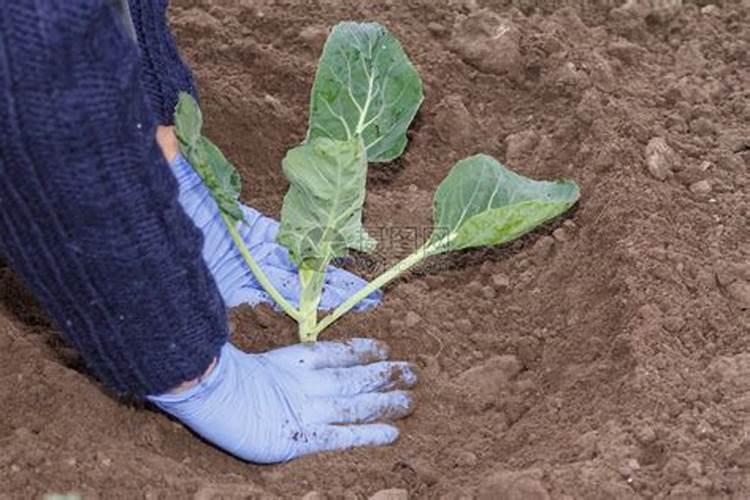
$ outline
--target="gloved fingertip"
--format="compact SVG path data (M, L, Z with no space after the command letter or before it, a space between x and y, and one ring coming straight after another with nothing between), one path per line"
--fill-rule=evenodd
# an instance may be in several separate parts
M401 391L402 396L403 400L405 411L404 417L412 414L415 408L416 404L416 398L413 392L409 391Z
M378 306L382 303L383 296L383 292L381 290L377 290L369 295L353 308L357 312L366 312L371 310Z
M371 424L364 426L359 426L366 429L366 432L370 435L364 438L368 441L367 445L378 446L390 445L397 441L400 435L399 429L395 426L388 424Z
M379 361L383 361L388 359L390 355L390 347L384 342L378 340L366 338L354 338L347 341L347 345L353 349L357 354L360 360L364 364Z
M399 437L400 432L395 426L388 424L365 424L361 425L323 425L312 428L308 434L312 437L299 448L297 455L299 456L327 451L343 450L361 447L386 446L395 442Z
M393 378L397 378L401 383L403 387L408 388L414 387L418 382L419 378L417 366L412 363L405 363L404 365L399 367L398 372L394 374Z
M383 410L379 420L383 420L392 421L404 418L412 414L415 408L416 402L414 394L409 391L393 391L389 393L385 393L385 395L388 399L388 406Z

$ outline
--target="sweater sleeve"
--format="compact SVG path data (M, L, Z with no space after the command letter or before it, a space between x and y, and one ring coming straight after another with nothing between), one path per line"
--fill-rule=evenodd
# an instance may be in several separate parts
M139 397L162 393L204 373L227 339L226 311L215 284L201 256L202 236L178 204L176 182L154 138L156 123L139 79L138 52L107 0L43 0L15 2L0 0L0 238L7 263L21 276L71 344L79 351L93 373L115 392Z
M179 91L188 92L198 99L197 89L191 72L180 56L173 37L168 27L166 15L169 0L129 0L131 15L141 51L140 66L141 78L152 108L160 125L173 125L174 110L178 101Z

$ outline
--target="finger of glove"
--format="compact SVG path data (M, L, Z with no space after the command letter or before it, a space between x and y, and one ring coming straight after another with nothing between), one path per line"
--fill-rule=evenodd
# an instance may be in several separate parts
M395 420L406 417L413 412L414 400L410 392L403 391L390 391L392 392L363 394L349 397L325 398L314 398L303 408L303 413L305 422L316 424L361 424Z
M203 184L202 179L189 162L181 153L178 153L174 160L169 165L172 172L177 181L180 192L187 190L197 185Z
M367 281L345 270L333 267L329 267L326 274L323 292L321 296L320 310L330 310L335 308L367 285ZM382 299L382 291L376 290L361 301L353 309L360 312L369 310L379 305Z
M218 206L200 177L192 166L182 155L178 154L170 165L179 187L179 195L178 199L183 208L198 228L202 229L205 234L207 226L219 223L220 230L211 235L203 234L207 237L213 236L212 241L205 245L213 248L219 241L231 239L221 219ZM264 216L256 210L244 205L239 205L243 215L243 220L238 227L238 231L246 244L250 249L264 243L274 242L280 225L274 220Z
M246 245L251 250L258 245L265 243L275 243L279 227L279 223L273 219L263 215L258 211L250 207L243 205L239 205L243 214L244 220L239 226L238 231Z
M225 297L225 301L228 307L233 307L245 303L255 306L261 302L268 303L274 306L274 302L259 283L243 261L238 261L233 264L226 264L215 274L217 282L221 283L221 288L229 290ZM261 264L268 279L285 299L293 305L297 307L299 295L299 281L295 273L285 270L267 266Z
M365 425L350 425L346 426L326 425L311 426L304 434L304 439L299 440L300 444L297 450L297 457L301 456L328 451L342 450L360 447L386 446L396 441L400 434L396 427L386 424L367 424Z
M287 250L275 244L266 243L255 247L251 252L256 260L266 273L268 278L285 298L296 306L301 292L301 288L296 266L289 260ZM319 306L320 310L331 310L338 306L366 285L366 281L348 272L338 269L333 268L326 276ZM354 307L354 311L363 311L372 309L381 302L382 292L375 291L362 300ZM254 278L246 283L249 286L261 287Z
M261 302L272 302L268 295L257 282L249 268L242 258L226 230L223 221L220 220L203 228L204 240L203 257L209 268L212 275L227 306L232 307L245 303L256 305Z
M280 225L277 221L262 215L254 209L243 205L241 207L246 221L240 225L240 234L256 260L266 268L273 268L290 272L295 282L290 287L288 295L282 291L284 298L291 299L299 296L299 282L296 271L297 267L291 260L287 249L276 243L276 238ZM367 281L345 270L330 266L327 270L323 291L321 295L320 310L329 310L336 307L367 285ZM369 295L355 306L354 311L364 311L369 310L380 304L382 297L382 292L376 291Z
M372 364L343 368L329 368L315 371L314 376L306 377L303 382L305 392L309 395L321 397L330 396L351 396L379 391L386 391L400 389L408 389L414 386L418 379L414 365L406 362L377 362Z
M243 287L239 288L235 288L230 295L223 298L227 308L233 308L243 304L247 304L253 307L263 303L273 306L275 305L274 300L264 291L260 289L249 287Z
M228 307L234 307L246 303L254 306L261 302L275 304L242 261L238 262L237 266L243 269L234 269L231 265L225 264L218 269L212 270L221 288L230 291L225 294L225 301ZM298 305L300 294L300 282L296 271L290 271L270 266L264 261L260 263L270 281L283 297L294 306ZM348 292L335 287L326 285L321 294L320 310L324 311L333 309L349 298L355 292ZM377 290L361 301L353 310L359 312L369 310L380 304L383 294Z
M274 243L262 243L252 248L250 252L269 280L282 296L296 306L301 292L299 277L296 268L288 258L288 253L286 249ZM237 261L245 274L243 286L261 289L261 286L241 256Z
M285 368L307 368L312 370L330 368L341 368L367 364L387 360L389 355L389 349L387 345L377 340L360 338L356 338L345 342L322 341L304 344L299 344L278 349L263 354L264 357Z
M188 216L199 229L203 230L211 224L215 223L219 216L218 206L208 190L202 182L191 184L181 185L179 191L178 200L183 209Z
M269 278L274 285L286 299L296 303L300 293L300 287L297 266L290 260L288 250L274 241L279 228L278 222L263 216L253 209L243 206L243 211L246 215L246 223L242 223L240 232L253 257L264 270L274 270L278 278L274 279ZM327 270L320 303L320 310L330 310L336 307L367 285L367 281L347 271L330 266ZM369 310L380 304L383 292L375 291L362 300L354 307L354 311L364 311ZM253 279L253 285L260 287Z

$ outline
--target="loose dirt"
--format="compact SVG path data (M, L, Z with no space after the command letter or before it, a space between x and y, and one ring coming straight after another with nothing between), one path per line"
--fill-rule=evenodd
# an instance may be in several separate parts
M750 15L748 1L552 2L482 0L406 1L174 0L171 13L179 44L198 75L209 134L242 170L245 202L277 217L286 187L279 164L285 150L304 139L308 93L327 28L344 19L381 21L396 33L424 77L427 99L410 136L409 152L396 163L371 167L366 225L383 242L380 254L352 265L369 276L408 251L430 226L431 194L455 161L475 152L490 153L522 173L536 177L572 176L584 192L576 212L508 247L463 253L434 261L387 289L384 304L372 313L348 316L327 333L329 339L369 335L389 342L396 357L421 365L418 411L402 424L403 436L395 447L324 455L277 466L251 466L224 455L155 411L115 402L90 381L76 355L66 347L7 268L0 270L0 498L40 498L44 493L78 491L86 498L250 498L365 499L384 489L378 498L479 499L741 499L750 498ZM294 342L294 324L265 308L239 308L232 316L236 343L251 351Z

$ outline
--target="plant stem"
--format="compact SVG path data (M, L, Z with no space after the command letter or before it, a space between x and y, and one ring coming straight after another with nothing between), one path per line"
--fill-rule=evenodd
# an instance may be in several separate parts
M299 326L299 338L302 343L317 341L317 334L315 330L317 326L318 314L318 308L320 303L325 274L316 270L300 267L298 271L301 286L300 301L300 312L301 318L298 322Z
M233 240L256 279L273 300L281 307L284 312L297 321L301 319L300 312L278 292L260 267L250 253L241 236L237 230L234 221L224 213L221 214Z
M440 253L440 248L448 241L447 237L433 243L429 242L401 261L369 283L343 303L332 312L320 321L314 331L316 337L324 330L353 308L362 300L375 291L386 285L405 272L429 256Z

